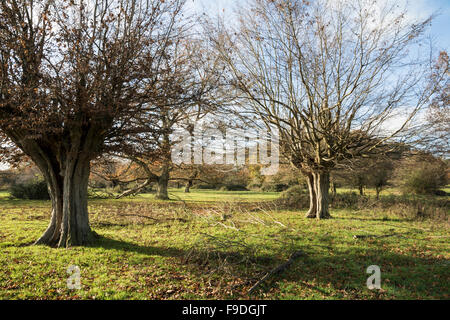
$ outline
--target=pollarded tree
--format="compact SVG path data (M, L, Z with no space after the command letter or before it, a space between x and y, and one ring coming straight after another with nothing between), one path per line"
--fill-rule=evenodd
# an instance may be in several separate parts
M428 100L434 89L422 83L426 61L416 58L409 49L414 48L431 19L411 23L405 13L398 10L396 3L386 1L384 6L372 0L307 1L295 0L252 0L248 6L238 9L238 27L232 28L207 26L207 30L216 43L217 52L229 66L229 71L234 77L233 86L239 93L242 108L250 111L269 127L275 126L279 130L281 153L306 175L310 191L310 208L307 217L326 218L330 216L328 208L329 173L338 164L347 159L353 159L369 152L373 153L379 145L400 134ZM398 123L392 128L392 119L396 119ZM406 117L394 118L400 113Z
M158 100L160 92L154 89L158 82L158 77L167 55L167 47L177 36L183 0L74 0L70 1L54 0L41 1L25 0L4 0L0 4L0 129L14 144L34 161L44 176L49 188L52 204L52 216L48 228L36 243L60 247L87 244L93 239L94 233L90 228L87 205L87 190L91 160L111 148L117 148L126 143L129 136L148 132L152 128L148 114L154 110L153 101Z

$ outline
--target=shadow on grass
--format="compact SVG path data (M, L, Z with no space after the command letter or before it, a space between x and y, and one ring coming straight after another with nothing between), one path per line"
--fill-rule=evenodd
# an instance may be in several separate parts
M165 247L144 246L129 242L99 236L98 240L91 247L150 255L175 258L176 263L184 267L185 272L193 276L198 277L198 281L211 281L211 274L218 283L228 283L223 288L222 298L226 291L232 290L232 298L246 297L251 298L272 290L295 296L301 291L311 291L323 298L358 299L448 299L450 283L449 259L430 257L418 257L414 255L401 254L387 250L348 248L344 250L335 249L319 253L312 247L306 248L306 256L298 258L288 269L271 277L250 297L246 292L264 275L287 260L285 255L278 253L256 255L246 249L239 250L232 247L219 250L213 247L197 246L194 250ZM378 265L381 269L382 291L368 291L366 284L367 278L371 275L365 272L370 265Z
M92 248L101 248L107 250L119 250L127 252L132 252L140 254L149 255L156 255L166 257L180 257L184 255L184 251L176 248L168 247L162 247L144 246L133 243L120 240L117 240L100 235L98 235L96 241L88 246Z
M277 288L284 292L283 286L293 286L297 289L288 289L287 293L294 294L295 290L310 289L325 298L363 299L367 298L384 299L448 299L450 283L450 277L449 260L430 257L417 257L395 253L385 250L372 250L368 252L357 252L349 253L341 252L328 255L315 255L309 254L306 259L298 260L289 270L268 282L261 288L260 292L266 292L271 288ZM381 291L367 289L367 279L373 274L365 272L370 265L378 265L381 270Z
M373 218L369 217L365 218L353 217L346 217L332 216L332 219L339 220L347 220L366 221L386 222L409 222L409 220L400 218Z
M187 272L200 278L214 276L231 281L235 278L242 279L244 283L251 284L252 281L256 281L273 267L285 262L278 251L273 254L263 254L253 251L253 248L242 248L238 250L234 247L222 248L214 246L206 242L197 244L191 247L183 249L171 247L163 247L145 246L130 242L112 239L104 236L98 235L97 240L88 247L101 248L107 250L118 250L152 256L157 255L162 257L175 258L174 263L184 267Z

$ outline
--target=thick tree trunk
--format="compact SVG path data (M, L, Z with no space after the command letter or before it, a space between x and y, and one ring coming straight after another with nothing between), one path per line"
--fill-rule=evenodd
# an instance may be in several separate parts
M329 207L329 186L330 182L329 177L329 172L315 172L313 174L314 180L314 184L316 196L316 219L323 219L330 218Z
M314 177L312 173L308 173L307 176L307 181L309 192L309 197L310 203L309 210L306 215L307 218L315 218L316 216L316 209L317 201L315 188L314 181Z
M186 183L184 192L186 193L190 193L190 188L191 188L193 184L192 180L188 180Z
M41 168L47 181L52 203L52 212L50 224L45 232L36 242L36 244L43 244L55 247L65 247L83 245L89 244L94 239L94 234L89 225L87 198L88 181L90 170L90 163L89 158L71 158L64 161L64 166L56 165ZM62 166L63 170L59 169Z
M52 209L50 224L44 233L35 243L57 247L64 247L84 245L91 243L96 235L89 226L88 205L88 183L90 172L90 160L97 155L104 138L99 132L103 132L104 127L86 126L80 124L79 126L74 125L69 129L60 134L44 136L40 139L30 139L27 132L8 130L7 135L24 153L28 155L39 168L47 183L51 199ZM79 120L83 124L82 116L78 115L73 121Z
M158 180L157 187L156 199L163 200L167 200L169 199L168 192L169 172L168 166L164 166L161 175L160 175Z

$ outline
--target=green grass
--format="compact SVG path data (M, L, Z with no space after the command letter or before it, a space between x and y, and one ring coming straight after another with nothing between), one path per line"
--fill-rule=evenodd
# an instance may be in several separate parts
M279 197L279 193L275 192L268 192L246 191L225 191L211 190L191 189L189 193L185 193L183 189L169 189L169 196L171 199L184 201L189 202L200 202L235 201L258 201L273 200ZM151 194L144 194L137 196L137 199L141 198L146 199L151 199L155 196Z
M448 299L450 284L448 223L430 220L416 221L400 217L392 213L367 210L332 210L333 219L320 221L304 219L304 211L288 211L279 209L270 201L279 195L270 193L193 190L189 195L175 189L170 191L174 200L166 202L152 200L153 195L142 195L131 199L111 200L91 200L89 206L92 227L101 237L92 246L57 249L31 245L46 228L50 217L50 203L45 201L9 200L7 194L0 193L0 299L262 299ZM249 296L248 291L264 274L285 261L298 249L306 252L290 268L264 285L253 295ZM366 268L372 264L381 267L381 290L370 291L366 286ZM81 270L81 290L69 290L66 285L68 265L78 265ZM362 234L391 235L387 237L354 239L354 235Z

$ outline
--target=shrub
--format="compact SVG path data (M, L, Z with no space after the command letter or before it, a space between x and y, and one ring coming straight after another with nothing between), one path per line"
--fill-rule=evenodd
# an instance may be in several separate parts
M264 183L261 188L262 191L269 192L281 192L287 190L289 187L289 185L282 183Z
M368 203L369 199L367 196L363 196L358 194L354 192L345 192L347 193L336 194L331 196L330 201L331 207L334 208L358 208L363 207Z
M32 181L24 183L17 184L13 184L10 189L11 195L15 198L19 199L36 200L49 200L50 198L46 182L42 180L35 180L37 181Z
M436 196L449 196L449 194L445 191L441 190L437 190L435 193Z
M445 162L430 155L421 155L405 159L397 169L396 172L398 183L405 193L426 194L435 194L441 187L446 185L447 181L447 166Z
M251 190L255 190L257 191L261 190L261 184L256 182L254 182L250 183L247 187L247 189Z
M220 190L225 191L248 191L247 187L245 185L237 184L229 184L231 185L226 185L220 188Z
M302 209L309 207L309 195L306 189L299 185L295 185L287 189L281 193L279 200L281 203L281 205L291 208Z
M439 188L443 183L441 182L439 168L435 167L421 167L423 168L418 168L412 172L410 176L406 178L403 184L403 188L406 193L410 192L418 194L434 194Z
M199 183L201 184L197 184L192 187L194 189L217 189L217 186L215 185L211 184Z

